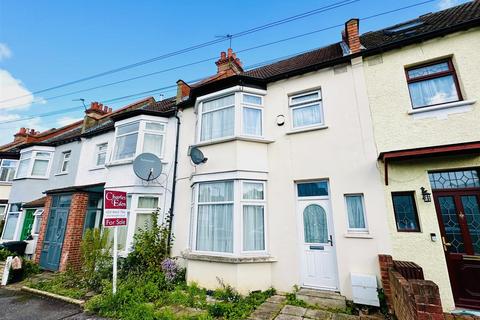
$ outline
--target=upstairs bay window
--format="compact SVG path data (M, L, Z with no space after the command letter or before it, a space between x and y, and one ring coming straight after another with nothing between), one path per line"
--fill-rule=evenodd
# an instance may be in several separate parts
M136 122L120 125L116 128L116 135L113 156L113 161L130 160L140 153L152 153L161 158L163 154L166 127L166 123L142 120ZM97 159L97 165L103 161ZM105 155L106 153L106 145L105 147Z
M265 253L265 195L263 182L233 180L199 183L194 189L196 203L194 209L196 213L194 224L194 250L198 252L208 252L216 254Z
M15 178L47 178L49 174L52 152L46 151L29 151L21 154L19 163L17 171Z
M263 137L263 98L257 95L237 92L218 98L201 102L200 107L200 112L199 141L204 142L244 135L244 136Z
M15 171L17 166L18 161L17 160L3 159L2 161L1 159L0 174L0 182L8 182L12 181L15 175Z
M289 105L291 113L292 123L292 129L299 129L311 127L324 125L324 121L322 101L321 90L316 90L318 91L313 91L296 95L290 96L289 101Z
M454 102L462 100L457 77L452 61L450 59L439 62L431 63L426 65L414 67L406 69L407 82L413 110L415 109L437 105L445 103Z

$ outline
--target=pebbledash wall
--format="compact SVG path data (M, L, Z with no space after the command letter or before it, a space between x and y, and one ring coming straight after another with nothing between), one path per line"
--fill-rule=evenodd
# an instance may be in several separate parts
M297 209L296 182L316 181L328 178L330 193L330 207L333 218L333 240L336 246L336 252L339 292L352 299L350 272L379 276L378 253L390 252L390 243L385 215L385 199L381 178L376 165L376 152L364 80L362 58L357 58L350 64L325 69L268 84L266 91L239 87L239 91L264 94L263 117L264 139L251 139L240 137L217 143L196 144L196 108L186 108L181 114L179 157L174 227L175 235L173 255L186 257L188 281L194 281L208 288L218 287L220 279L244 292L251 290L265 289L272 286L281 291L291 291L293 285L302 285L301 256L303 240L300 235L303 225L299 223L301 212ZM235 258L251 258L246 254L229 255L197 253L192 246L194 204L195 196L191 193L197 182L227 179L253 179L266 181L266 251L263 262L236 263ZM321 89L325 126L310 131L292 132L289 104L289 95L306 91ZM344 194L364 194L368 233L349 233L347 229L347 212ZM209 160L204 164L193 166L188 157L189 146L196 145L200 148ZM286 120L283 126L276 125L278 116L284 116ZM240 232L241 228L235 227L234 232Z
M459 32L374 56L365 59L365 74L374 128L376 143L380 152L428 146L442 145L480 140L480 77L480 65L475 53L480 51L479 28L474 28L467 31ZM414 261L422 267L426 278L435 282L439 287L444 310L448 311L454 309L454 302L441 241L431 242L430 233L440 234L434 202L424 203L419 192L421 186L431 190L427 170L441 170L480 166L480 156L457 156L433 159L413 160L393 163L389 165L389 183L386 187L387 215L392 242L393 259ZM456 70L464 100L469 102L464 106L410 115L411 105L405 74L405 68L415 64L437 60L451 56ZM397 232L390 192L416 190L416 201L420 224L421 232ZM383 163L379 162L379 166L383 173Z

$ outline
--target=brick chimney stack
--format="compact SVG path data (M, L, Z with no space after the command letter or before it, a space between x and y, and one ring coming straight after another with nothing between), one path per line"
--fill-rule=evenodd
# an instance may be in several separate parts
M361 45L359 35L359 19L355 18L348 20L345 24L345 28L343 32L342 33L342 39L349 48L351 54L357 53L361 51Z
M175 83L177 83L177 90L176 103L179 103L183 101L189 97L191 88L187 83L182 80L179 80Z
M15 142L20 141L22 141L26 143L29 142L33 141L36 135L40 133L34 129L30 129L23 127L19 129L19 131L15 134L14 135L14 140Z
M225 74L228 76L239 74L243 72L242 64L239 58L238 59L233 51L230 47L227 52L221 52L220 57L215 63L217 66L217 74Z
M85 115L84 120L82 131L83 132L89 128L97 124L100 119L104 116L112 112L112 108L106 107L108 106L103 106L103 104L96 102L92 102L90 108L85 111Z

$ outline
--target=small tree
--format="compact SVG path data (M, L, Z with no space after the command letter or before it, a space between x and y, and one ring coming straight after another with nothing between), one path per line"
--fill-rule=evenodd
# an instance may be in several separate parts
M101 288L102 279L109 279L112 271L111 243L109 239L109 231L111 230L105 228L101 230L97 228L86 230L85 234L81 243L82 265L81 270L82 280L87 288L97 291Z

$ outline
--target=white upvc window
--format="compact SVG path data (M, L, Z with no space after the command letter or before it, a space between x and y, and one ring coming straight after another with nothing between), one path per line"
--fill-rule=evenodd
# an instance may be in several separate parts
M192 248L194 252L219 255L237 255L266 254L266 237L265 182L241 180L221 180L223 181L202 182L195 185L193 189L195 205L193 209L192 231Z
M71 151L64 151L66 152L62 152L62 159L60 164L60 168L59 172L62 173L68 173L68 171L70 164Z
M6 216L5 226L4 227L2 236L2 240L14 240L15 235L19 218L21 209L21 204L19 203L13 203L9 205L9 210Z
M40 230L42 218L42 214L44 213L44 209L36 209L36 210L33 215L34 217L34 222L32 230L32 234L37 235L40 233Z
M289 106L291 114L292 124L292 129L302 129L311 127L320 126L324 125L324 119L321 90L312 91L299 94L293 95L289 97Z
M15 175L16 168L17 166L18 160L4 159L2 161L1 159L0 172L0 182L8 182L12 181Z
M109 143L102 143L96 145L95 154L95 158L94 156L95 162L95 167L102 167L105 165L107 156L108 144Z
M146 120L141 120L117 126L116 131L115 143L113 155L113 161L131 160L137 155L141 153L152 153L161 158L163 157L165 136L166 126L165 122Z
M28 151L21 154L18 167L15 178L47 178L49 174L51 163L52 152L48 151Z
M206 142L242 136L255 137L259 138L263 137L263 97L260 95L242 92L231 92L227 94L200 102L199 107L199 119L198 142Z
M345 201L347 212L347 222L348 232L364 232L364 233L368 232L368 227L365 213L365 209L364 194L345 194Z
M137 204L135 212L136 214L135 229L135 233L141 230L149 229L151 226L153 214L158 208L159 203L159 199L157 196L145 195L139 195L137 198Z

